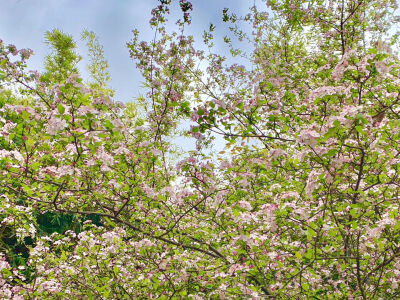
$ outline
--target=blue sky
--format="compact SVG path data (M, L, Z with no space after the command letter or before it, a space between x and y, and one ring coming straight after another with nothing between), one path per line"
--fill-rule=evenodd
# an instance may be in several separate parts
M44 58L50 51L44 41L45 31L57 28L73 36L78 45L78 52L85 58L86 48L80 37L82 30L86 29L95 31L104 47L106 59L109 63L112 80L111 85L116 91L116 100L125 102L131 100L140 93L141 77L135 66L135 62L131 60L125 44L133 37L131 31L135 28L139 29L142 39L150 39L153 35L148 24L152 7L157 6L158 0L0 0L0 38L6 43L14 44L19 48L31 48L35 53L28 65L32 69L42 70ZM222 9L228 6L230 11L242 15L247 11L248 7L252 5L254 1L242 0L192 0L194 8L192 25L189 29L189 33L201 40L203 29L207 28L211 22L217 25L217 34L225 34L221 20ZM80 67L85 77L85 66L87 61L83 60ZM171 19L178 15L171 14Z

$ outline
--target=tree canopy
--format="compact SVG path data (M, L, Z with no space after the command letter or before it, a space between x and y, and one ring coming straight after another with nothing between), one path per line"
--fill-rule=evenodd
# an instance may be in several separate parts
M400 294L400 202L399 198L400 172L400 86L396 2L391 0L267 0L260 6L252 6L246 16L237 16L225 8L220 16L231 30L231 36L214 37L215 25L204 32L204 50L196 49L193 37L185 33L195 9L189 1L179 0L182 18L176 22L177 30L169 33L166 28L171 1L162 0L152 12L150 23L155 33L153 40L140 41L137 29L127 46L143 77L146 93L127 105L114 101L102 47L93 32L84 32L91 56L91 81L82 80L76 64L80 60L72 37L57 30L47 32L47 40L54 51L45 61L44 73L26 71L26 61L33 52L0 42L0 235L0 296L6 299L181 299L397 299ZM177 148L174 139L188 123L191 127L184 135L193 139L197 149L186 153ZM222 39L231 55L229 59L212 46L216 38ZM212 145L217 136L225 140L225 150L216 153Z

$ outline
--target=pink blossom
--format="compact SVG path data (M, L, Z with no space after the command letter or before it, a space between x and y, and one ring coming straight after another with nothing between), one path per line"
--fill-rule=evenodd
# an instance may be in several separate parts
M68 125L66 121L62 119L57 118L53 116L54 117L51 117L48 123L47 130L46 132L51 135L53 135L57 134L58 131L64 129Z
M109 166L114 164L115 162L113 156L106 152L107 151L103 148L105 147L100 147L97 152L96 154L96 158L101 161L104 165Z
M382 229L378 227L373 228L368 230L370 232L368 232L370 237L373 238L378 238L380 235L382 231Z
M272 149L269 154L270 158L273 159L277 158L278 157L286 155L286 153L283 149L277 148L279 149Z
M9 263L5 260L5 256L1 253L0 266L0 270L7 269L11 268L10 267Z
M33 54L33 50L29 49L21 49L19 52L22 58L25 59L29 59L32 54Z
M72 175L74 174L74 168L72 166L66 165L64 166L62 166L58 168L57 169L58 176Z
M82 106L77 110L77 114L81 116L83 116L89 114L97 114L99 111L97 109L87 106Z
M198 121L199 117L199 115L195 112L193 112L191 116L191 120L195 122Z
M239 201L238 203L241 208L245 209L250 211L252 208L251 204L249 202L242 200L243 201Z
M122 128L124 125L119 118L115 118L117 119L112 119L111 122L114 126L114 127L118 128Z
M309 97L309 101L311 101L311 102L318 98L321 98L327 95L331 95L344 92L342 87L327 86L323 86L323 87L318 88L310 93Z
M318 187L318 178L319 174L317 171L313 170L309 175L306 186L305 191L308 198L312 198L312 194L314 190Z
M320 136L321 135L314 130L307 129L302 131L301 131L298 138L299 142L303 143L310 146L315 146L316 144L316 138L317 140Z
M110 231L102 234L102 238L104 238L107 242L112 243L119 239L120 237L119 235L114 232Z
M44 281L41 285L42 290L48 291L53 293L61 291L61 287L60 283L53 279L49 279L51 280Z
M125 154L129 154L131 152L124 146L122 146L120 147L115 150L114 149L114 154L117 155Z
M280 197L281 199L294 198L298 198L299 196L298 192L291 191L283 193Z

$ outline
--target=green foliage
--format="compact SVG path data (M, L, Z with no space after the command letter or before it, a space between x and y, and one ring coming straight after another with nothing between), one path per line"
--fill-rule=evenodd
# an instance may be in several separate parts
M223 21L232 23L231 32L240 41L251 41L254 47L248 55L240 49L234 49L231 38L225 38L233 56L247 57L250 67L229 63L227 57L213 52L213 24L203 36L209 52L195 50L193 37L184 35L185 26L190 23L191 3L181 0L183 19L177 22L180 32L168 34L165 26L170 1L163 1L153 10L151 22L156 32L154 40L139 42L137 30L128 47L143 76L146 94L125 106L113 101L108 86L109 76L103 50L94 34L86 31L82 37L87 40L91 61L89 68L93 82L85 83L76 71L77 56L72 38L56 30L47 34L54 53L46 59L46 73L41 76L25 76L24 50L18 63L10 63L9 57L20 52L13 46L0 43L1 81L9 89L1 93L0 178L2 185L0 207L2 249L6 256L0 256L1 298L13 288L26 298L171 299L189 298L220 299L270 298L277 299L390 299L399 296L400 253L399 188L400 184L400 75L400 62L386 26L398 21L392 13L396 7L392 1L380 0L341 1L305 0L267 0L271 12L259 11L255 5L243 19L223 11ZM193 136L196 149L187 153L174 149L172 140L183 125L191 126L185 136ZM210 146L216 134L227 140L226 148L217 154ZM252 34L246 34L239 24L244 21L252 26Z
M45 39L46 37L46 43L51 47L52 53L46 57L45 63L45 67L46 71L42 76L44 81L52 81L54 84L63 82L70 76L74 74L79 74L79 69L78 71L77 65L82 58L75 52L76 45L73 39L70 35L64 33L58 29L54 29L54 30L46 32Z
M90 62L87 67L93 81L90 85L93 89L98 89L100 93L103 93L112 96L114 93L114 91L108 87L111 78L108 69L109 66L107 61L104 56L104 50L97 37L93 31L84 30L81 36L82 40L86 40L86 44L88 48L89 52L89 56Z

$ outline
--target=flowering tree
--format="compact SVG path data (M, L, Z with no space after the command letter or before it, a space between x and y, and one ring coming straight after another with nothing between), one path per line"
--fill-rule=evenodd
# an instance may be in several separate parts
M20 240L34 238L27 264L13 267L4 254L0 259L2 298L97 298L101 299L176 298L367 299L395 299L400 293L400 231L398 190L400 165L398 143L400 124L399 61L396 52L397 40L389 25L396 24L396 2L387 0L266 0L268 13L254 6L243 19L223 10L223 21L232 23L233 35L253 46L253 51L246 55L225 37L232 54L249 60L245 66L227 63L226 58L213 52L213 25L203 36L210 53L194 49L194 39L183 32L190 23L191 3L181 0L182 20L177 21L178 33L168 34L165 27L170 1L163 1L153 10L151 22L156 34L154 40L139 42L138 31L128 46L142 73L149 93L137 100L146 117L110 100L112 93L100 80L88 85L70 68L60 68L46 74L26 73L24 64L31 52L1 43L0 60L2 89L0 170L2 199L0 206L2 223L14 226ZM45 235L36 233L36 216L47 212L101 218L97 225L85 220L82 230ZM182 156L175 166L172 139L182 121L192 123L190 133L196 141L196 150ZM226 151L211 155L208 147L216 134L226 139ZM253 28L250 35L240 30L240 22L249 22ZM48 60L50 68L65 60ZM85 34L94 46L95 37Z

